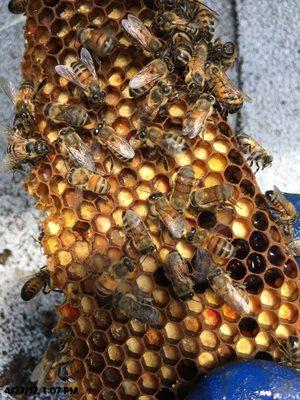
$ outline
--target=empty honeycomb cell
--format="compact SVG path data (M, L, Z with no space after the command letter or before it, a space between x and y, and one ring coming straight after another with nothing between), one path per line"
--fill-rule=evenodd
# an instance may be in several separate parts
M212 149L209 143L201 142L196 146L194 150L194 156L201 160L207 160L209 157L212 151Z
M246 262L248 267L249 271L258 274L264 272L266 268L266 261L262 254L256 253L251 253Z
M126 341L126 349L128 353L131 357L135 357L138 358L142 355L144 351L144 347L143 343L140 339L135 337L132 337Z
M241 170L239 167L235 166L228 166L225 171L224 175L227 181L232 184L238 184L241 180L243 175Z
M263 252L267 250L269 243L267 236L263 233L259 231L253 231L250 237L249 241L251 246L253 250L260 252Z
M199 353L199 349L198 340L194 338L188 337L184 337L180 344L182 354L187 357L194 357Z
M118 369L111 367L106 367L102 374L103 381L106 386L113 388L117 388L121 382L122 381L122 377Z
M101 310L99 309L94 313L93 318L93 319L97 327L105 331L106 330L108 329L112 322L110 315L105 310Z
M141 376L139 383L140 386L143 391L145 391L145 393L152 394L156 392L159 387L159 383L158 379L155 375L148 373L143 373Z
M204 369L211 369L215 367L217 363L217 361L215 357L212 353L208 352L202 352L198 357L198 362L201 368L202 367Z
M219 343L219 341L217 336L215 333L208 330L203 330L200 335L199 338L202 346L204 350L208 350L212 351L216 349Z
M247 291L252 294L258 294L262 291L264 284L263 285L263 280L258 276L250 274L245 278L244 283L245 286Z
M252 202L248 199L244 198L241 198L237 203L235 207L237 214L243 217L248 217L252 214L253 210L254 207ZM252 220L253 222L253 219Z
M276 309L280 303L280 297L275 290L269 289L264 289L261 294L260 297L261 302L265 307Z
M229 151L228 155L228 159L234 164L240 165L241 166L244 162L244 160L240 153L234 149L233 149Z
M297 321L298 315L298 311L295 305L294 305L290 303L286 303L281 305L278 311L278 315L281 323L293 323Z
M254 352L256 348L255 342L253 340L246 338L241 338L236 344L235 346L237 354L242 358L246 358L251 355L253 355Z
M205 187L210 187L222 184L223 183L223 179L221 175L217 173L211 172L213 173L210 173L205 177L204 182Z
M248 337L254 337L258 334L259 330L259 327L255 319L250 317L245 317L241 319L238 325L240 331L243 336Z
M201 161L195 161L193 164L194 174L195 172L195 177L196 179L200 179L204 177L206 175L207 171L207 167L205 163Z
M264 275L265 282L270 286L275 288L279 288L283 283L284 279L284 275L283 274L279 268L271 268L267 270Z
M278 324L278 318L276 314L272 311L262 311L258 316L258 322L261 327L268 330L275 330Z
M171 320L176 321L180 321L184 318L186 314L184 304L178 301L171 301L168 306L168 313L170 317Z
M208 163L209 166L212 171L221 172L225 170L227 163L227 161L225 157L220 155L221 154L215 154L209 158Z
M250 198L254 197L255 192L255 188L253 184L253 183L246 179L243 179L240 183L240 188L243 194L250 197Z
M239 218L235 220L232 225L232 231L236 237L240 238L244 238L248 237L251 231L251 228L249 222L245 219Z
M201 328L201 324L198 318L197 318L193 316L186 316L183 322L183 328L188 335L195 335L199 332Z
M282 250L277 246L271 246L268 251L268 259L270 262L272 264L276 266L280 266L284 263L285 259L285 255L284 255Z
M213 213L209 211L205 211L201 212L198 218L198 223L201 228L208 229L212 229L216 225L217 221L214 213Z
M233 343L238 333L238 331L235 325L226 323L223 323L220 327L219 332L220 338L224 341L229 343ZM201 334L200 336L200 341L201 339Z

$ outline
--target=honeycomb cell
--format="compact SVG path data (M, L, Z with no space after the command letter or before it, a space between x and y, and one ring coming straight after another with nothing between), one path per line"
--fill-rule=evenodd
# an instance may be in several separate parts
M250 317L245 317L241 319L238 325L239 327L239 329L242 335L246 337L254 337L258 334L259 330L259 327L255 319Z
M228 166L225 171L224 175L227 181L232 184L239 184L239 183L241 180L243 175L241 170L239 167L235 166ZM226 167L226 164L225 165Z
M199 336L201 344L203 348L203 349L212 351L216 349L219 343L219 341L217 336L215 333L208 330L203 330Z
M280 322L287 323L293 323L297 321L298 315L298 311L295 305L294 305L290 303L286 303L281 305L278 311L278 315L280 320Z
M217 221L214 213L213 213L209 211L204 211L199 215L198 219L198 223L201 228L207 229L211 229L216 225Z
M195 147L194 152L195 157L196 157L201 160L207 160L212 151L212 150L211 146L207 143L203 142L204 143L200 142L202 143Z
M97 310L94 315L93 317L94 321L98 328L99 328L103 330L107 330L111 324L112 321L110 316L106 311L102 310Z
M183 327L185 331L188 335L195 335L199 332L201 328L201 324L197 317L191 316L186 316L183 322Z
M236 239L232 241L233 246L235 247L236 251L235 257L242 260L245 258L246 258L250 251L250 249L249 245L247 241L243 239Z
M267 236L263 233L259 231L253 231L251 235L249 240L251 245L252 249L259 252L263 252L267 250L269 243Z
M249 271L258 274L264 272L266 268L266 261L264 257L259 253L251 253L249 257L247 259L247 264Z
M144 351L144 347L142 342L140 339L133 337L132 337L126 341L126 349L128 353L130 356L139 358L143 353Z
M269 289L264 289L261 294L260 297L261 303L267 307L270 308L278 308L278 306L280 302L280 297L275 290Z
M265 231L268 227L268 219L266 214L262 212L258 211L252 217L252 223L255 228L261 230Z
M264 286L263 281L259 276L253 275L248 275L244 281L244 285L245 285L247 291L252 294L258 294L262 291L263 287Z
M113 388L117 388L121 382L122 381L122 377L118 369L111 367L106 367L102 374L103 383L104 382L106 386Z
M107 350L107 357L108 363L116 366L120 366L122 363L124 359L124 353L121 347L118 345L112 344L114 345L110 345Z
M198 357L198 362L200 366L201 367L208 370L214 368L216 365L217 361L215 357L212 353L208 352L202 352Z
M278 318L276 314L274 312L270 311L262 311L258 316L258 322L259 324L262 328L270 330L270 329L274 330L277 328L278 322Z
M254 207L252 202L248 199L244 198L241 198L237 203L235 207L237 214L243 217L248 217L252 214L253 210ZM252 219L253 220L254 216Z
M160 372L161 376L161 379L164 385L169 386L169 387L175 384L177 379L177 376L175 368L171 366L167 365L163 365L161 368ZM176 396L171 392L164 393L162 388L162 390L161 389L160 394L157 395L157 398L160 398L158 397L161 393L161 396L167 396L165 397L159 397L164 399L168 398L168 393L171 393L173 397L174 396Z
M256 347L254 342L252 340L245 338L241 338L236 344L236 350L238 355L242 358L246 358L254 353Z
M87 358L87 363L88 367L91 372L99 373L103 370L105 366L105 362L103 358L100 354L96 353L90 353L88 357Z
M245 179L240 182L240 187L243 194L250 197L250 198L254 197L255 191L255 187L251 181Z
M223 182L222 175L221 175L217 173L209 173L204 180L204 184L206 187L210 187L224 183Z
M246 274L246 267L240 260L234 259L228 263L226 270L229 274L234 280L240 280L244 278Z
M287 277L291 278L293 279L297 277L298 272L298 268L294 260L288 259L285 263L283 267L283 271Z
M282 250L277 246L271 246L268 251L268 259L270 262L272 264L276 266L280 266L284 263L285 259L285 255L284 255Z
M159 356L155 353L153 352L147 351L143 354L142 359L144 365L144 369L151 372L155 372L156 371L160 368L161 364L161 360Z
M123 370L124 376L129 379L136 380L140 375L142 371L142 367L139 361L129 358L124 361Z
M280 294L282 298L291 301L293 301L297 299L299 292L297 284L297 282L289 280L284 282L280 289Z
M169 322L165 325L164 329L167 340L173 343L177 343L182 338L183 334L182 330L179 326L174 323L170 322Z
M180 344L182 354L187 357L195 357L199 352L199 348L198 341L194 338L189 337L185 337Z
M229 343L233 343L238 332L238 331L235 325L225 323L221 325L219 331L220 336L223 341Z
M141 388L147 393L151 394L156 392L159 386L159 382L157 377L152 374L148 373L145 373L141 375L140 384Z
M180 353L177 347L172 345L165 344L163 347L162 352L162 356L165 363L169 364L174 365L177 363L181 356L180 357Z
M232 229L232 230L235 236L239 238L244 238L248 237L251 231L250 225L246 219L243 219L239 218L241 219L237 219L233 222Z
M279 268L271 268L267 270L264 276L265 282L270 286L276 288L278 288L283 284L284 278L283 274Z

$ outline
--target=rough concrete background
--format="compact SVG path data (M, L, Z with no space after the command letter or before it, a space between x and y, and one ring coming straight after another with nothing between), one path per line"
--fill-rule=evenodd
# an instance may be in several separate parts
M263 173L258 173L258 179L264 191L275 183L283 190L293 192L300 191L300 154L299 150L300 136L299 124L300 105L299 82L300 48L297 39L300 29L300 14L298 0L284 0L280 1L268 0L211 0L207 2L220 13L220 35L225 40L234 40L239 44L240 61L232 75L233 79L241 85L244 91L254 99L254 103L246 106L236 121L239 127L262 142L274 156L274 166ZM31 235L38 237L36 219L40 216L33 208L33 201L23 191L20 177L14 181L10 174L2 174L0 180L0 252L6 248L11 249L13 253L5 265L0 265L0 371L21 351L36 360L40 356L47 341L42 329L43 323L42 313L52 305L59 302L59 295L40 296L30 304L22 303L19 297L20 288L28 276L43 265L44 260L40 250ZM19 64L21 60L23 48L22 37L24 17L14 16L7 11L6 0L0 3L0 40L1 74L13 80L19 79ZM0 114L1 124L10 123L12 119L12 107L4 97L0 95ZM0 157L6 149L4 139L0 135ZM4 395L0 390L0 399L7 399L11 397ZM34 361L30 358L28 362L33 367Z

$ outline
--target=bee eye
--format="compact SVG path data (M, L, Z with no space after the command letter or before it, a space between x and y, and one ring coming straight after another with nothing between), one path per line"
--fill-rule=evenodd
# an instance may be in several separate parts
M188 86L188 90L191 91L195 90L196 86L195 83L190 83Z
M140 135L140 139L145 139L147 135L145 131L141 131L139 137Z
M28 114L24 112L22 112L21 115L22 118L28 118Z
M149 252L154 252L155 250L155 246L153 245L151 245L149 249L151 251Z
M195 234L196 230L195 226L194 228L193 226L190 231L191 234Z

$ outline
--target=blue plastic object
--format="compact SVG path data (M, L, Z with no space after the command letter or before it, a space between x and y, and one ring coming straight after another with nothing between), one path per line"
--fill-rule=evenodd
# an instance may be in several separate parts
M252 361L238 362L227 365L216 370L200 380L198 384L188 398L188 400L300 400L300 373L293 369L273 362L260 360L254 360Z

